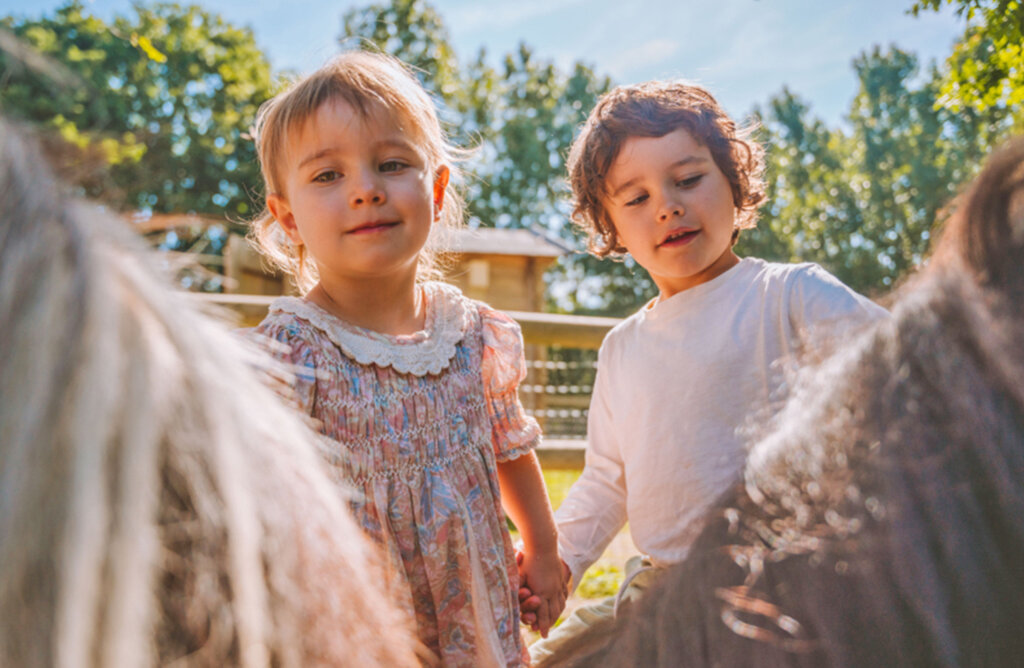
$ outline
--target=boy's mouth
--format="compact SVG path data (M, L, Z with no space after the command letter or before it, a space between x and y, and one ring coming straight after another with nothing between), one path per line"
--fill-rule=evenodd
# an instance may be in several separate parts
M347 232L353 234L370 233L390 228L398 225L400 221L385 221L380 220L376 221L371 221L358 225Z
M694 239L699 233L700 229L678 229L672 231L656 245L659 247L670 245L679 245L688 243Z

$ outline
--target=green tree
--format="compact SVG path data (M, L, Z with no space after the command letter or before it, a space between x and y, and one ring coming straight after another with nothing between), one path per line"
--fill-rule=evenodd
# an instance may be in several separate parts
M567 193L565 182L565 159L575 131L597 98L607 87L607 83L598 80L586 66L578 62L570 74L562 73L551 61L539 61L527 46L521 44L518 51L505 57L491 95L469 99L471 110L478 116L487 115L488 124L481 128L481 137L488 145L472 168L480 183L472 192L470 214L483 225L535 228L572 237L565 228Z
M251 215L251 196L247 189L260 180L253 145L247 134L259 104L275 91L269 65L249 30L237 28L195 6L182 7L176 4L135 5L133 17L116 17L111 25L90 14L75 0L59 8L53 15L34 20L0 19L0 24L40 53L62 64L82 82L79 86L58 85L21 66L10 54L0 53L2 112L50 131L52 141L62 141L66 157L82 161L86 168L80 183L89 196L103 198L117 208L163 212L205 212L223 216L243 217Z
M742 234L738 247L739 253L783 261L815 261L829 268L845 281L868 285L875 285L879 278L873 269L874 257L859 234L863 221L849 177L851 142L841 131L830 129L821 121L810 117L809 107L787 88L770 100L766 110L757 110L763 129L761 137L766 147L768 199L757 229Z
M942 84L941 105L955 111L966 107L982 112L995 108L1006 110L1014 115L1018 131L1024 123L1024 114L1021 110L1024 99L1024 4L1019 0L917 0L909 11L916 16L922 11L938 11L943 4L955 6L958 14L966 20L968 24L964 34L955 47L947 62L947 71Z
M886 53L876 47L872 52L863 54L853 62L861 84L849 116L853 126L854 172L851 181L862 217L859 233L869 251L878 258L877 272L880 282L887 287L923 260L940 209L949 202L959 185L970 178L980 159L970 151L966 136L979 133L979 119L975 113L955 114L936 105L939 92L939 74L933 69L921 86L910 85L919 72L915 55L894 48Z
M939 105L941 74L933 67L921 78L916 56L896 48L885 51L876 48L853 61L860 84L847 118L849 129L832 129L810 116L808 106L787 90L772 99L765 110L760 111L767 153L769 199L758 229L741 237L739 251L776 260L819 262L857 290L870 293L884 291L921 263L927 253L934 225L960 185L972 177L1006 118L1005 110L992 109L980 113L968 108L956 113Z
M416 69L424 86L447 104L459 97L463 89L457 58L451 46L447 29L436 9L422 0L394 0L389 3L378 3L347 11L342 20L343 27L339 42L342 48L371 48L394 55Z

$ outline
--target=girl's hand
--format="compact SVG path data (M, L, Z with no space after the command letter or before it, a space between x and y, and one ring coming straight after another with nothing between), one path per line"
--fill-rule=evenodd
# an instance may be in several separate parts
M537 631L537 616L536 612L542 602L538 596L534 596L532 591L527 587L523 581L522 566L524 555L522 551L517 549L515 553L516 563L519 574L520 583L518 591L518 598L520 606L521 623L529 627L535 632Z
M569 579L566 575L567 568L556 552L544 553L523 552L518 562L521 582L520 597L523 607L523 615L532 612L536 615L531 627L545 638L564 608L568 592Z
M535 595L528 587L521 585L518 591L518 597L520 605L521 617L521 622L535 632L538 631L537 617L537 612L542 602L540 597ZM566 563L562 561L564 584L567 595L571 590L571 571ZM523 553L520 551L516 551L516 560L517 566L521 566L523 559Z

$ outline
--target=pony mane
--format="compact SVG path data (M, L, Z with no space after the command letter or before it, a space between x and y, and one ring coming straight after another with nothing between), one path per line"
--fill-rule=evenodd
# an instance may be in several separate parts
M153 271L154 259L127 228L107 212L69 197L56 183L32 145L0 121L0 407L0 664L21 666L266 665L417 665L413 635L387 595L374 587L381 579L377 554L356 525L313 450L318 437L263 384L259 370L270 362Z

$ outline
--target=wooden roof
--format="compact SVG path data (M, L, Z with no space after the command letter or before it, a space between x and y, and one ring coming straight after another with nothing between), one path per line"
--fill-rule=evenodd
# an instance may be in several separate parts
M460 228L440 235L438 240L446 251L459 254L506 255L555 258L573 252L573 248L561 241L529 229L493 228ZM196 213L142 215L136 213L125 216L135 229L143 233L172 229L183 226L207 226L227 223L226 218Z
M534 257L547 257L554 258L570 253L573 249L563 243L528 229L486 228L461 228L445 234L439 240L449 252L465 254L498 255L510 255Z

